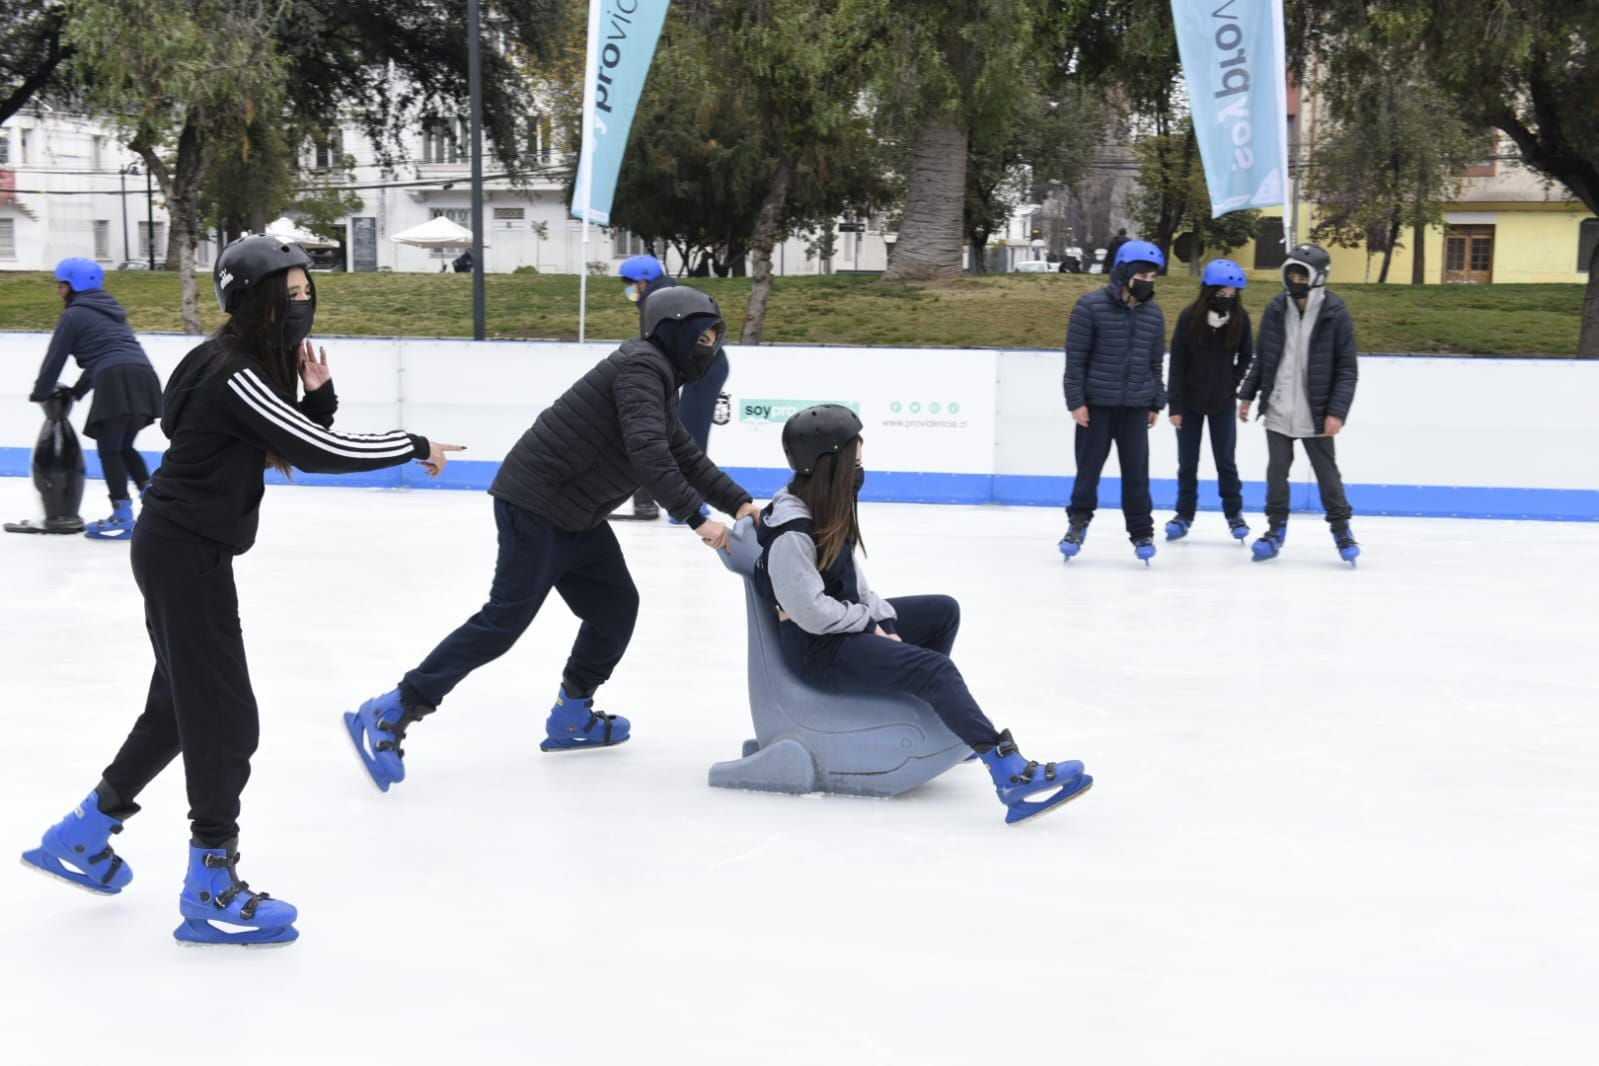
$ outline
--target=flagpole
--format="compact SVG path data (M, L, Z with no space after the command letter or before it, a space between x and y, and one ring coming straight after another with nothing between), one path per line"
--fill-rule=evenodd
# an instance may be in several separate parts
M580 276L579 343L586 341L586 294L589 256L590 222L594 152L593 138L596 112L596 87L602 0L590 0L583 105L583 130L580 148L580 163L575 192L581 205L582 229Z

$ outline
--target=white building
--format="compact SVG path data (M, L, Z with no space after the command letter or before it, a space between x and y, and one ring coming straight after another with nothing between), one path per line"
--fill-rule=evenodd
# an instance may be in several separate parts
M25 109L0 128L0 270L50 270L62 257L93 257L109 270L125 264L136 268L149 263L151 222L157 267L165 261L168 219L159 187L148 193L142 162L124 147L109 124L40 104ZM308 148L302 163L308 173L354 191L363 202L343 223L343 247L320 260L331 269L434 272L447 267L460 250L425 250L395 243L391 236L442 214L470 227L470 166L464 121L418 121L401 140L410 159L391 168L380 164L363 135L352 126L329 138L332 147ZM581 224L569 217L561 173L567 160L546 144L540 157L545 171L517 188L503 177L485 180L485 269L504 273L527 267L543 273L579 273L588 262L613 275L621 259L645 250L641 241L622 231L591 227L589 248L585 256ZM773 269L783 275L883 270L889 245L880 222L870 222L862 232L839 232L831 261L809 257L803 237L791 238L776 250ZM205 240L198 249L198 264L208 267L215 248ZM669 251L663 257L674 272L683 267L679 258ZM484 162L485 175L502 169L490 155ZM340 171L341 155L354 158L353 170Z

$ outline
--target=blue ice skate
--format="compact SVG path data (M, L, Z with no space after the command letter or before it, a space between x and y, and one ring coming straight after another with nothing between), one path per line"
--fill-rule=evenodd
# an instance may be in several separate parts
M405 780L402 745L408 726L434 711L434 707L420 703L407 708L403 703L399 688L363 703L358 711L344 713L344 721L357 753L376 786L385 793L392 784Z
M999 799L1007 807L1006 822L1012 824L1049 811L1085 793L1093 784L1092 776L1086 775L1081 761L1041 764L1026 759L1019 753L1009 730L1004 730L997 745L978 754L990 772Z
M123 822L100 812L98 793L92 791L81 804L43 834L40 847L23 853L22 860L42 871L99 894L117 894L133 879L133 873L120 856L115 854L109 843L110 836L122 832Z
M1142 537L1132 540L1136 557L1145 563L1146 567L1150 565L1150 560L1156 555L1156 549L1151 537Z
M1250 528L1242 516L1238 514L1226 515L1227 521L1231 535L1242 545L1250 532Z
M1360 549L1347 522L1331 525L1331 532L1342 560L1349 563L1352 568L1357 566L1356 560L1360 554Z
M1286 532L1286 525L1272 525L1267 532L1255 541L1252 547L1252 553L1253 561L1263 561L1275 558L1279 555L1285 540Z
M1165 536L1168 541L1180 540L1187 535L1191 527L1192 519L1187 519L1177 516L1165 524Z
M540 744L541 750L547 752L609 747L626 742L630 737L630 722L623 717L594 710L592 697L580 698L569 696L563 684L546 723L547 738Z
M1065 560L1069 561L1078 554L1086 538L1087 524L1073 521L1058 545L1059 549Z
M219 848L205 848L191 844L188 872L180 895L180 912L185 920L174 932L175 939L185 943L208 945L220 944L248 946L286 944L297 939L298 933L293 924L297 919L297 909L287 902L273 899L266 892L256 892L237 877L236 866L239 859L234 840Z
M132 511L132 504L130 499L112 499L113 513L108 518L94 521L85 528L84 536L91 539L126 540L131 538L135 522Z

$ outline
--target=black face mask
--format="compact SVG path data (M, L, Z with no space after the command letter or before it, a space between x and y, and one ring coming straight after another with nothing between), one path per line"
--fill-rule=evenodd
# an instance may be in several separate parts
M1141 303L1151 300L1155 293L1155 283L1147 280L1133 280L1130 284L1129 290L1135 301Z
M1310 284L1306 282L1285 282L1285 289L1290 296L1296 300L1303 299L1307 297L1311 289Z
M1225 297L1215 296L1210 299L1208 306L1210 310L1221 315L1226 315L1231 313L1237 303L1237 297Z
M721 343L719 342L709 346L697 344L692 348L683 368L683 378L686 383L697 383L705 377L714 361L721 353Z
M315 300L291 300L285 320L285 337L291 348L297 348L311 333L315 315Z
M856 495L858 496L862 489L865 482L866 475L863 467L858 465L854 468L853 477L853 488Z

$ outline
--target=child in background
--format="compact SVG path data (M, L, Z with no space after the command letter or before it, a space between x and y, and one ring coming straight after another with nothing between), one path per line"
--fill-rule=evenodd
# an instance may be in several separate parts
M756 534L763 551L755 579L777 613L784 660L803 679L821 689L842 692L900 692L923 698L950 730L973 749L988 768L1010 824L1035 816L1083 794L1093 783L1078 761L1040 764L1021 757L1009 731L998 731L978 706L949 656L959 627L959 606L951 596L931 595L884 599L872 591L854 557L861 540L856 498L864 482L862 424L850 408L831 404L809 407L787 420L782 443L794 477L762 513Z

